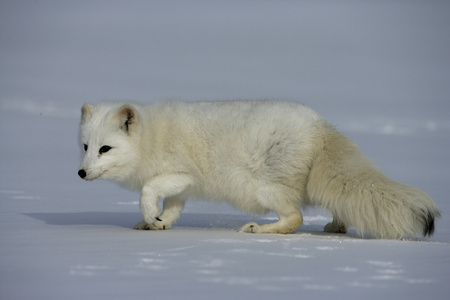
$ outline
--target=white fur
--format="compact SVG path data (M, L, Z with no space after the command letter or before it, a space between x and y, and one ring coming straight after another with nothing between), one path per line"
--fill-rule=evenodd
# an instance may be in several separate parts
M80 129L81 146L88 145L79 173L85 180L111 179L129 188L141 190L140 208L145 220L137 225L135 229L169 229L176 222L187 198L194 197L228 202L234 206L249 213L263 214L273 210L279 215L279 221L271 224L259 225L255 223L246 224L239 230L254 233L294 233L302 223L301 206L318 205L330 210L334 217L333 222L324 227L326 231L345 233L347 227L352 226L361 234L368 232L379 238L396 238L432 234L435 217L439 217L439 213L433 201L427 194L413 187L392 181L374 167L353 142L338 132L311 109L295 103L263 101L229 101L192 103L170 102L143 106L135 104L103 103L96 106L87 104L83 106ZM112 150L99 154L99 149L107 144ZM158 207L158 198L164 198L163 211Z

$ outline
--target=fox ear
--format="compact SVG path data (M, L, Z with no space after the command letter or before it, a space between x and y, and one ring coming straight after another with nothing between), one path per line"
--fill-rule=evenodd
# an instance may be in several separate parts
M92 114L93 114L94 106L90 104L85 104L82 106L81 113L81 122L82 124L86 122L87 120L91 118Z
M123 131L129 135L134 132L137 124L137 114L134 108L130 105L127 104L122 106L119 110L118 116L120 121L120 127Z

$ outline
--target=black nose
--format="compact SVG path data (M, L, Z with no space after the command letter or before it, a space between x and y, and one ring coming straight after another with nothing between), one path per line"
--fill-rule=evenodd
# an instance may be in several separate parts
M84 179L86 176L86 172L82 169L78 171L78 175L82 178Z

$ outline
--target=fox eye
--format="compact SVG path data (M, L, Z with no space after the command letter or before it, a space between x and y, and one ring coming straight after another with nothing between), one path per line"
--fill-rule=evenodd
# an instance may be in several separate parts
M88 145L86 144L84 144L84 151L87 151L88 147Z
M99 154L102 154L108 152L111 148L110 146L104 145L106 146L102 146L99 150Z

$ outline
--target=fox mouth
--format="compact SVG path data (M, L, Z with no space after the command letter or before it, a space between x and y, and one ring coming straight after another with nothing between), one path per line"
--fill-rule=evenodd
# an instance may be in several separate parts
M87 179L87 180L92 181L98 179L106 173L106 170L104 171L98 175L92 178Z
M105 174L107 170L101 172L100 174L93 177L87 176L86 170L82 169L78 171L78 175L83 179L87 181L92 181L98 179Z

